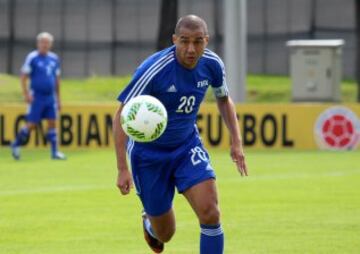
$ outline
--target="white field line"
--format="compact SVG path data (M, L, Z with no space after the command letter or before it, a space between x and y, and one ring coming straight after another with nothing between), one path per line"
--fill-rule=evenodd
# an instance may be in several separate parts
M115 191L115 186L111 186L87 185L77 185L71 186L72 185L65 186L67 185L63 186L53 186L38 188L30 189L26 189L8 190L0 191L0 196L11 196L27 194L41 194L48 193L65 192L78 191L99 190L107 190L114 189Z

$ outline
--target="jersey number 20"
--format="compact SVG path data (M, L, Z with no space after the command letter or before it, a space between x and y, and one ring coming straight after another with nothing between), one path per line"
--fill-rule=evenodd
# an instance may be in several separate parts
M195 96L191 96L187 97L188 96L182 96L180 99L180 105L179 105L177 110L175 111L178 113L184 113L188 114L192 112L193 111L196 99Z

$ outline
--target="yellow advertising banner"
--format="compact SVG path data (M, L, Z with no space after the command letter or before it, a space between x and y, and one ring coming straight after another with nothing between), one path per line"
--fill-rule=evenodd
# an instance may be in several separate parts
M314 149L321 148L337 150L343 150L356 149L360 140L360 104L241 104L236 106L239 123L245 147L257 149ZM90 148L109 147L113 145L112 130L112 117L118 106L113 104L65 105L59 117L58 125L59 129L59 142L62 147L77 148ZM208 104L204 103L199 112L197 122L199 130L206 147L212 147L225 148L229 147L230 141L229 134L215 104ZM8 146L14 138L16 132L24 125L26 117L26 108L21 105L8 105L0 104L0 147ZM46 124L42 123L39 127L31 136L26 146L35 147L46 145L45 135L46 131Z

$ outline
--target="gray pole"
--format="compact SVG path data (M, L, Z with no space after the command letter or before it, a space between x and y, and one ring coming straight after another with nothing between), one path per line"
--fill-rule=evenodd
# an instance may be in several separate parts
M15 18L16 6L16 1L9 0L8 3L9 14L8 16L9 32L8 43L7 48L8 46L7 55L7 67L6 72L9 74L14 74L13 68L14 58L15 38L15 22L16 16Z
M227 79L230 92L232 99L236 102L245 102L246 92L245 86L246 82L247 62L247 58L246 54L247 48L247 0L224 0L224 18L225 20L224 25L225 37L224 52L225 62L227 73Z
M355 0L355 6L356 24L356 66L355 71L356 69L356 75L355 77L357 81L357 102L360 102L360 0Z
M111 3L111 36L112 34L111 43L111 66L110 71L111 69L111 75L116 75L117 69L117 65L116 67L117 61L116 62L117 48L117 24L116 20L117 16L117 0L112 0Z

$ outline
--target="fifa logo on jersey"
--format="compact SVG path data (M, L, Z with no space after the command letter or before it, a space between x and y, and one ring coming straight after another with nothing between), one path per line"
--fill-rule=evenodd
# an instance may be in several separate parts
M197 88L207 87L209 84L208 85L208 80L201 80L203 81L198 81L197 84Z

